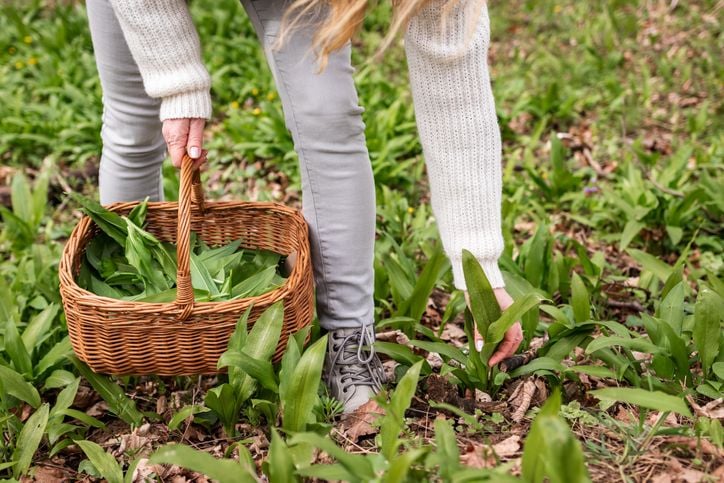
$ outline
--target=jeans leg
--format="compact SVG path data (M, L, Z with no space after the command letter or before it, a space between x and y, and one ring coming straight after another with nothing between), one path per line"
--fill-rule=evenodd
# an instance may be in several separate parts
M132 201L142 199L148 196L154 201L163 200L161 166L166 155L166 148L161 129L162 125L159 119L160 100L149 97L145 91L140 73L125 41L120 25L108 0L86 0L87 10L96 63L103 91L103 120L101 134L103 143L99 171L99 187L101 204L106 204L117 201Z
M316 61L310 50L313 27L297 31L280 50L272 50L285 5L284 0L241 0L262 43L281 98L287 126L291 132L301 168L303 215L308 223L317 300L317 311L321 326L326 329L347 328L368 325L374 323L374 274L373 265L376 212L374 180L365 137L362 113L353 79L350 44L331 55L326 70L318 74Z

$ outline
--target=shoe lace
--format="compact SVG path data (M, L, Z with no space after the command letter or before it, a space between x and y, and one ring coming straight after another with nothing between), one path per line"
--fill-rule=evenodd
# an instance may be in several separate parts
M374 348L375 335L372 326L366 326L342 338L340 344L335 346L336 350L332 360L332 368L339 364L341 377L340 381L345 391L351 385L368 385L378 389L382 386L383 370ZM366 348L370 354L366 357L362 356Z

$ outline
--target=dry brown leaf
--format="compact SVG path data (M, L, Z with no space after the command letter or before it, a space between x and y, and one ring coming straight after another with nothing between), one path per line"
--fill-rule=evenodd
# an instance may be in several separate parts
M378 417L383 415L384 411L375 400L370 400L351 413L344 415L342 418L340 429L344 435L352 441L356 442L364 436L372 435L377 433L379 429L373 425Z
M518 385L511 395L508 400L509 404L513 407L511 418L516 422L520 422L529 408L533 397L537 389L534 381L529 378L518 384Z
M456 324L452 322L448 322L445 326L441 334L441 338L443 341L450 342L455 346L459 348L468 344L462 341L468 339L463 329Z
M708 403L704 406L699 406L690 394L686 396L688 401L698 416L703 416L712 419L724 419L724 406L722 403L724 402L724 398L719 398Z
M31 469L31 477L25 476L20 479L22 483L28 482L43 483L60 483L73 481L71 473L67 472L60 468L45 466L36 466Z
M513 435L496 444L492 447L495 452L498 456L502 458L511 456L517 453L520 449L520 436L517 435Z
M474 443L469 443L465 451L460 457L461 463L472 468L490 468L496 466L496 459L490 447L485 445L481 445Z

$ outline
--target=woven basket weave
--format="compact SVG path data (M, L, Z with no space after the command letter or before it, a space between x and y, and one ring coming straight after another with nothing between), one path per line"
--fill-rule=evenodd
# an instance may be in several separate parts
M282 333L273 360L280 360L289 336L311 322L314 309L313 279L306 221L298 210L273 202L204 202L198 170L191 170L191 158L185 158L182 166L179 202L148 202L147 230L163 241L177 243L178 272L177 277L177 301L169 303L147 303L120 300L96 295L79 287L75 280L78 275L86 245L100 231L88 216L83 217L73 231L64 248L59 267L60 287L71 342L76 355L96 372L110 374L129 374L186 375L218 373L217 361L226 348L238 318L252 304L248 322L250 328L266 308L283 299L284 319ZM285 255L296 253L296 263L282 286L259 296L220 302L194 302L189 266L190 260L190 233L193 229L208 246L223 245L240 238L242 248L270 250ZM128 214L138 202L113 203L106 208L121 214Z

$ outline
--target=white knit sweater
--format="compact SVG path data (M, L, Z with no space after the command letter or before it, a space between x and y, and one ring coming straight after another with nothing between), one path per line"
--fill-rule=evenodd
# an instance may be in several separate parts
M462 270L462 248L470 250L480 262L493 288L505 286L497 261L504 248L501 225L501 201L502 179L500 134L488 72L487 55L490 35L487 9L483 8L473 35L466 40L467 20L474 10L470 8L471 2L463 0L454 9L444 31L440 22L440 12L445 0L434 0L411 20L405 36L405 43L414 108L431 190L431 203L445 251L451 261L455 288L467 290ZM212 109L210 95L211 79L202 61L200 42L185 0L111 0L128 45L141 73L148 96L162 98L160 118L210 118Z

